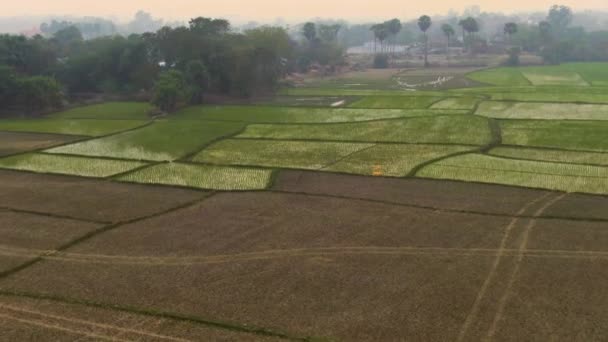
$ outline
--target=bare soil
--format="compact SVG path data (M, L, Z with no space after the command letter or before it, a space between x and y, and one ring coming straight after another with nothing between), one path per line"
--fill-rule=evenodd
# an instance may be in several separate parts
M0 171L0 207L34 211L104 222L118 222L151 215L187 203L205 196L204 192L173 188L137 185L127 185L101 180L95 180L63 176L43 175L9 171Z
M0 132L0 156L7 155L34 150L44 148L51 147L80 139L83 137L74 136L51 134L26 133L8 132Z
M44 215L66 215L106 221L140 217L84 240L61 252L45 255L43 260L0 279L0 328L10 340L100 340L91 333L117 340L156 340L152 333L169 337L161 340L262 340L265 331L282 340L315 337L331 340L362 341L444 341L511 340L604 341L608 335L608 298L605 294L608 260L608 221L602 221L608 198L470 183L364 177L310 172L283 172L270 192L218 193L197 203L203 192L112 183L75 178L0 172L0 206L34 210L42 213L0 212L0 241L33 255L89 230L94 224ZM0 256L0 266L18 261Z
M0 328L3 341L80 341L119 340L163 342L168 341L180 342L198 340L203 336L205 340L222 341L272 341L281 339L261 336L249 333L241 333L168 318L164 318L97 307L93 307L50 300L38 300L14 296L0 295Z

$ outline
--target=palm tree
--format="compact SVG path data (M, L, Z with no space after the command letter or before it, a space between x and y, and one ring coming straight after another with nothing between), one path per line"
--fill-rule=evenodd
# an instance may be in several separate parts
M512 40L512 36L518 31L518 27L516 23L512 22L508 22L510 23L506 23L504 27L504 33L508 36L509 44L511 44Z
M402 29L402 25L400 21L400 20L395 18L385 23L388 29L388 31L393 38L393 46L394 44L397 36ZM394 45L393 47L393 54L394 52Z
M377 24L372 26L371 29L374 33L375 41L377 40L380 41L380 48L382 54L384 51L384 41L388 38L389 34L389 31L387 26L385 22L381 24ZM374 51L375 53L376 49L374 46Z
M450 41L451 37L455 35L455 31L453 27L449 24L445 23L447 24L443 24L441 28L443 32L447 39L447 43L446 54L448 62L448 67L449 65L450 56L449 52L450 46Z
M466 38L464 34L465 31L467 33L470 40L469 44L472 44L472 39L470 38L474 33L479 32L479 25L477 21L477 20L472 17L469 17L465 19L460 21L459 24L463 29L463 42L466 48L466 44L467 46Z
M424 53L425 67L429 67L428 58L428 41L427 30L431 27L432 23L432 21L430 17L426 15L424 15L420 17L418 21L418 25L420 29L423 33L424 34L425 46Z
M466 31L465 27L466 25L466 21L465 19L461 19L458 23L458 26L460 26L462 30L462 40L464 46L465 41L465 37Z

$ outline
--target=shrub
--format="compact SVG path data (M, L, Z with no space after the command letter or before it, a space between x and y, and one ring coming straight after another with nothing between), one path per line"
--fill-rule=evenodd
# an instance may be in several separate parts
M517 66L520 64L520 60L521 48L519 47L512 47L507 50L508 56L507 60L505 61L505 65L510 66Z
M385 69L389 67L389 56L385 54L377 54L374 58L373 66L377 69Z

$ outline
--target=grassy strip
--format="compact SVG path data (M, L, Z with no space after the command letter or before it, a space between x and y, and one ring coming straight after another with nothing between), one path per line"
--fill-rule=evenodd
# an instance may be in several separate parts
M10 119L6 120L0 120L0 130L6 131L32 133L43 133L85 136L103 136L131 129L139 128L147 121L141 120L82 120L60 119Z
M232 139L222 141L209 147L193 158L195 162L230 165L246 165L272 167L282 167L318 170L340 158L365 148L371 147L373 144L330 142L311 142L280 140L253 140Z
M502 119L526 119L549 120L608 120L608 105L595 104L535 103L486 101L481 104L476 112L477 115Z
M488 128L487 119L469 115L455 115L449 116L425 117L397 120L326 125L249 125L244 133L236 138L259 138L293 140L343 141L381 143L426 143L477 145L486 145L491 141L492 137Z
M147 165L137 161L114 161L76 156L65 157L46 154L24 154L0 159L0 169L19 170L57 174L75 175L87 177L107 177Z
M187 108L173 115L169 120L195 120L256 123L272 123L276 124L287 123L313 124L369 121L409 117L435 115L462 114L462 110L440 109L380 109L360 108L316 108L294 107L264 106L197 106Z
M467 146L447 145L448 146L432 145L390 145L378 144L354 153L339 160L335 163L328 165L322 170L342 172L354 174L380 176L401 177L410 175L412 170L421 164L429 160L460 152L468 152L473 149Z
M453 158L436 163L424 169L419 175L423 177L443 179L451 179L513 185L520 185L528 187L541 188L570 192L577 192L603 194L608 194L608 168L579 165L516 160L480 155L470 154Z
M445 98L431 105L429 108L434 109L456 109L471 110L475 108L475 107L481 99L474 97L453 97L449 98Z
M429 108L435 103L444 99L443 97L415 96L410 96L406 97L402 96L368 96L348 106L351 108L385 109L418 109Z
M520 86L531 85L530 81L522 75L519 68L506 68L498 68L481 70L465 75L470 79L482 83L500 86Z
M235 191L236 190L259 190L267 188L272 176L272 171L264 169L221 166L197 165L177 163L164 163L145 168L139 171L126 174L115 179L121 181L149 184L159 184L183 186L202 189L225 190Z
M604 121L590 122L592 121L560 121L538 120L500 120L500 124L503 134L503 143L506 145L515 145L533 147L544 147L557 149L602 152L608 151L608 141L606 138L606 132L608 132L608 122Z
M385 90L363 89L347 89L325 88L291 88L282 90L283 95L296 96L445 96L447 92L433 91L418 91L396 90Z
M92 140L82 143L65 146L48 150L51 153L58 153L91 156L98 156L138 160L169 161L181 158L197 150L203 145L215 140L220 137L242 130L243 124L237 123L226 123L195 121L158 121L153 125L139 130L101 139Z
M500 157L524 160L531 160L562 163L568 163L593 166L608 166L608 153L599 153L572 151L544 149L519 147L498 147L491 150L489 154Z
M134 307L111 304L85 300L74 299L51 295L17 291L0 290L0 296L16 297L40 300L52 301L65 304L78 305L102 309L122 312L164 319L182 322L198 324L210 327L241 333L246 333L261 336L272 337L295 341L321 341L323 340L307 337L296 337L289 334L264 328L204 319L195 316L183 315L150 309L142 309Z
M67 119L129 119L144 120L148 119L148 113L152 108L151 104L144 102L107 102L103 103L79 107L51 115L52 118Z

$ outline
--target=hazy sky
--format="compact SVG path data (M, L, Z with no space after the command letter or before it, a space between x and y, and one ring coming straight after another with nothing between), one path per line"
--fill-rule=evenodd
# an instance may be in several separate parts
M355 19L388 17L411 18L424 14L443 14L452 9L462 11L466 6L479 5L483 11L495 11L516 12L534 10L544 10L556 3L572 6L575 10L590 9L608 9L608 0L583 0L571 1L549 0L431 0L424 1L404 0L239 0L88 0L21 0L17 1L5 0L0 15L5 16L38 15L70 15L115 16L123 19L130 18L137 10L142 9L151 13L156 17L179 19L202 15L213 17L221 16L235 18L242 20L270 20L280 17L287 19L305 19L315 17L321 17Z

